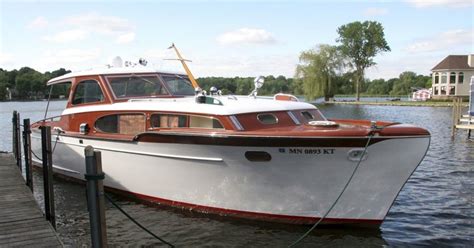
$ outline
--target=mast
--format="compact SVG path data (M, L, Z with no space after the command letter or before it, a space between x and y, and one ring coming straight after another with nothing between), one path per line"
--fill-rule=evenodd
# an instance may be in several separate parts
M194 88L198 88L199 86L193 75L185 62L185 61L192 62L189 60L187 60L183 58L176 47L174 43L172 43L172 44L168 49L174 48L175 51L178 57L179 58L175 60L179 60L182 64L182 65L186 72Z

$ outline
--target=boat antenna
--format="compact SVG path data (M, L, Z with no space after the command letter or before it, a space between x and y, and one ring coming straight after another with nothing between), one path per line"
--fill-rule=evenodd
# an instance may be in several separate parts
M164 59L167 60L179 60L182 64L182 65L186 72L194 88L198 88L199 86L193 75L185 62L193 62L190 60L184 59L179 52L174 43L172 43L172 45L167 49L174 49L178 57L178 59Z

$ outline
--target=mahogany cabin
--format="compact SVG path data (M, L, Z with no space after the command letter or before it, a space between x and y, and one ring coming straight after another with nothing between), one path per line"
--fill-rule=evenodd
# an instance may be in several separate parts
M274 133L280 131L291 131L312 120L326 120L317 109L310 109L294 111L280 111L256 113L246 113L233 116L188 113L184 111L171 112L167 111L123 110L106 111L93 108L98 106L133 101L162 98L180 98L196 95L186 75L167 73L147 72L145 73L130 73L78 75L70 74L51 80L48 84L70 84L70 92L66 108L70 110L79 108L88 110L51 118L47 124L69 136L75 136L95 138L106 138L128 140L133 140L136 135L145 132L168 131L175 131L190 133L196 132L203 133L226 133L238 131L259 131L266 130ZM32 126L37 127L45 122L39 122Z

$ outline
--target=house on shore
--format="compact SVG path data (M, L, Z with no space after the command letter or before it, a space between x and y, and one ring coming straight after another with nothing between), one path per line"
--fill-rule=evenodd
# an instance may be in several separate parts
M474 53L469 55L450 55L445 58L434 67L431 69L432 73L432 98L437 99L448 99L455 96L469 96L470 82L471 77L474 76Z

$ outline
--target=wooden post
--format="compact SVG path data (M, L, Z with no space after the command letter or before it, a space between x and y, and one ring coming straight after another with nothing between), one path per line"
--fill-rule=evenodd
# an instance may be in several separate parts
M453 98L452 113L452 129L451 138L454 139L456 131L456 113L457 99L455 98Z
M16 133L17 121L17 110L13 111L12 122L12 151L15 158L16 160L18 156L16 149L17 147L16 141L17 141L16 137L17 131Z
M19 167L20 171L22 170L22 166L21 147L21 139L20 120L20 116L19 112L15 111L13 111L12 126L12 148L14 156L16 160L17 166Z
M53 178L52 160L51 137L51 126L42 126L41 129L42 151L42 165L43 171L44 191L45 213L46 219L50 222L54 229L56 229L55 211L54 202L54 197Z
M23 122L23 142L25 162L25 166L26 184L30 189L33 192L32 168L31 145L31 134L30 123L30 119L24 119Z
M22 151L21 144L21 129L20 120L21 122L20 114L21 113L17 112L16 123L16 145L17 145L16 149L18 157L17 158L17 165L19 168L21 172L22 170L22 155L21 149Z
M84 151L85 152L86 174L84 175L87 182L87 191L88 209L90 218L91 236L92 247L96 248L101 247L107 247L107 238L105 216L105 207L103 183L104 175L101 162L101 151L94 151L93 146L87 146Z

